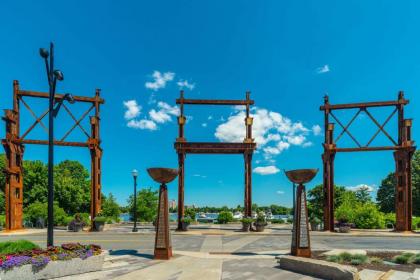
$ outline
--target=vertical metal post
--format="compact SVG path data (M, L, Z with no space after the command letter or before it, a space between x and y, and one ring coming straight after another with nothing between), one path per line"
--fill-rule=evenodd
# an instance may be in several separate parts
M134 226L132 230L132 232L138 232L137 225L137 176L134 175L133 177L134 179Z
M54 202L54 184L53 177L54 155L54 117L53 113L54 107L54 103L55 87L53 79L54 63L54 47L52 42L50 45L50 73L48 73L49 77L49 123L48 160L48 215L47 242L47 246L53 246L54 242L53 232L54 222L53 204Z
M323 172L324 194L324 230L334 232L334 162L335 152L331 150L334 146L333 134L334 124L332 123L328 123L325 128L325 137L326 141L324 144L324 154L322 155L323 161ZM326 114L328 112L326 109ZM328 120L328 117L325 118Z
M178 210L177 208L178 215L177 220L178 223L177 230L182 230L182 224L181 220L184 216L184 166L185 154L183 153L178 153L178 162L179 166L178 173L179 171L178 180Z

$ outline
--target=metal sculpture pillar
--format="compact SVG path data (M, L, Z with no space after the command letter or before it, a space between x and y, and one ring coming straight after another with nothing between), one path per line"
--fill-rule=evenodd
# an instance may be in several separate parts
M334 160L336 152L354 152L377 151L394 151L396 182L395 198L396 228L397 231L411 231L412 207L412 186L411 163L412 157L416 149L414 142L411 138L412 119L404 119L404 106L410 102L404 98L404 94L401 90L398 95L398 100L394 101L369 102L361 103L343 104L331 105L327 95L324 99L324 105L319 108L324 111L325 119L325 133L324 152L322 156L323 162L324 204L324 230L330 231L334 231ZM349 128L354 121L356 120L360 113L364 113L378 128L367 143L363 145L350 133ZM382 124L371 114L369 110L374 107L394 107L394 109ZM396 142L393 138L385 129L386 124L390 121L398 111L398 139ZM357 111L351 120L345 125L336 117L333 111L338 110L350 110L355 108ZM389 146L371 146L372 141L381 133L393 144ZM354 147L338 147L337 143L345 133L357 145ZM329 115L342 129L341 133L334 140L334 123L329 123Z
M13 110L5 110L5 114L3 118L6 124L6 135L2 142L6 155L6 167L4 171L6 175L5 193L6 203L6 230L22 229L23 203L23 162L24 144L48 145L48 140L38 139L28 139L28 135L39 125L48 135L48 129L43 120L49 113L48 107L39 117L25 100L28 98L32 98L48 100L50 93L24 90L20 90L18 81L13 81ZM65 110L74 122L73 126L58 140L54 139L54 146L60 146L83 147L89 148L91 156L91 217L92 221L99 212L101 208L101 164L102 150L100 146L99 128L100 120L100 105L105 102L100 96L100 91L98 88L94 97L74 96L73 98L76 103L87 103L91 105L81 116L80 118L76 118L72 111L63 102L61 105ZM20 106L22 103L35 120L23 133L20 133ZM77 127L86 136L87 140L74 142L65 140ZM90 118L91 132L86 131L81 123L92 110L96 113ZM66 95L61 94L55 94L55 102L61 102Z
M411 135L412 120L408 119L403 120L401 135L401 145L403 148L394 152L394 156L396 167L396 189L395 193L396 215L396 231L412 231L412 175L411 170L412 168L411 163L412 157L415 151L415 147L412 146Z
M322 155L324 171L323 175L324 191L323 189L325 202L324 205L324 230L329 231L334 231L334 164L335 152L334 150L335 146L333 136L334 124L329 122L328 115L329 117L329 111L325 110L325 141L323 145L324 147L324 154ZM325 102L328 103L328 97L325 97Z
M298 184L296 206L294 210L293 229L292 237L291 254L295 256L304 257L311 257L310 238L309 233L308 214L306 196L306 192L304 184L312 180L318 171L317 169L302 169L298 170L286 171L287 178L294 183Z
M100 113L99 106L100 90L98 89L95 94L95 99L94 105L96 109L95 112L95 116L90 117L91 130L91 134L88 140L91 157L91 207L90 211L92 220L91 222L93 228L94 226L93 218L97 216L101 209L101 168L102 150L100 146L101 141L99 135L100 122L100 118L99 113Z
M180 98L175 101L180 107L180 115L178 118L179 134L174 145L178 155L178 163L179 167L178 172L178 230L182 230L181 220L184 216L184 195L185 159L187 154L242 154L244 157L245 172L244 173L245 189L244 200L245 216L251 216L252 212L252 155L256 148L256 144L252 136L252 129L253 119L250 115L250 106L254 104L254 101L250 99L250 93L246 92L246 100L208 100L184 99L184 91L180 91ZM184 133L184 127L186 123L186 118L184 115L184 104L195 105L214 105L245 106L246 110L245 124L246 136L242 143L225 143L203 142L187 142Z
M3 119L6 123L6 138L2 140L6 155L6 163L4 172L6 176L5 193L6 230L14 230L23 228L22 222L23 210L23 160L24 146L20 143L13 141L19 137L19 103L17 99L17 94L19 90L19 85L18 81L14 81L13 86L13 110L5 110L5 115Z
M172 250L171 237L169 227L169 215L168 198L167 185L165 185L175 179L178 174L178 170L174 169L164 168L150 168L147 170L149 174L156 182L160 183L159 196L158 212L157 216L156 229L155 243L154 252L154 258L162 260L169 260L172 256Z

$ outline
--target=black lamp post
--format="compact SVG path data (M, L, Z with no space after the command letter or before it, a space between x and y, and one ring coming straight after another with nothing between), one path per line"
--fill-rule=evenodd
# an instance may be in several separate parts
M47 242L47 246L53 246L53 226L54 222L53 215L54 190L53 181L53 172L54 158L53 154L54 150L54 119L57 115L63 101L65 100L70 103L74 103L74 100L71 94L67 93L57 101L57 104L54 109L55 101L55 94L56 84L57 80L61 82L64 78L63 73L59 70L54 70L54 47L53 43L50 43L50 51L42 48L38 51L45 62L49 88L49 126L48 157L48 219Z
M132 232L138 232L137 225L137 180L138 172L135 168L132 172L133 177L134 181L134 208L133 212L134 216L134 226L132 230Z

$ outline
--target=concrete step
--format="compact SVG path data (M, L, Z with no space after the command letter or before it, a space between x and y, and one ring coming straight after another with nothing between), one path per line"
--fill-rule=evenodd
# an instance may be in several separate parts
M409 272L405 272L401 271L390 270L380 279L383 280L411 280L413 274Z
M365 269L360 272L359 273L360 280L380 280L381 278L385 273L386 272L381 271L366 269Z

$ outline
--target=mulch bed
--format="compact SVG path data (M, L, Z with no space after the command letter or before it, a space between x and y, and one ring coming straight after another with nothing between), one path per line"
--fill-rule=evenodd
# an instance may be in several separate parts
M341 263L343 264L352 266L356 268L360 271L364 269L368 269L382 271L396 270L401 271L408 272L412 272L416 269L420 269L420 265L416 264L402 264L390 265L385 263L379 264L366 263L357 266L351 265L348 263ZM393 257L401 254L404 252L369 252L368 250L367 255L369 257L378 257L385 261L392 262ZM312 251L312 258L320 260L326 260L326 256L321 255L328 251Z

